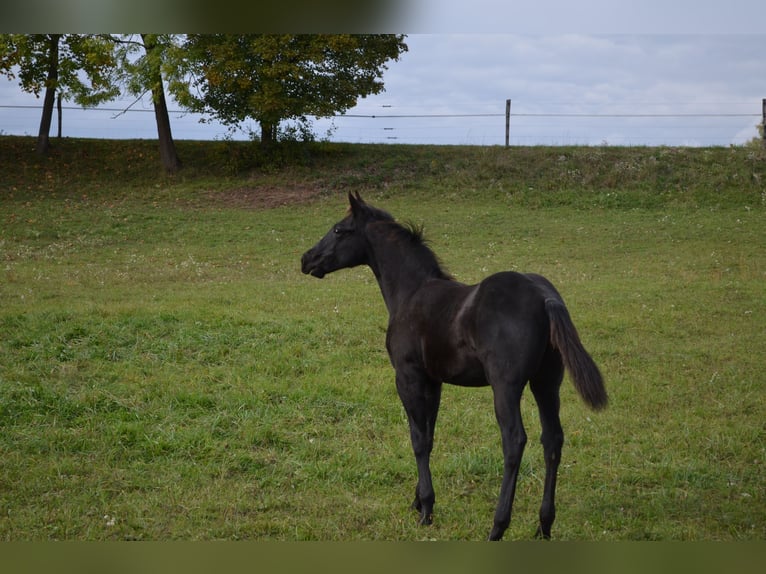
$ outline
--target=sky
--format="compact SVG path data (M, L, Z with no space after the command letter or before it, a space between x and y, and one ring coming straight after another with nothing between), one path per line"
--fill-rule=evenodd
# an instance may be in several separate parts
M383 76L385 92L362 99L342 117L313 122L317 138L335 141L462 145L504 145L506 100L511 99L509 141L510 145L738 145L757 137L766 90L766 35L756 32L766 18L765 2L731 0L721 9L721 3L643 0L639 2L590 0L562 3L550 18L537 1L537 14L528 15L529 3L476 0L470 3L447 0L418 0L416 14L410 14L403 28L409 50L396 62L390 62ZM63 110L63 136L77 137L156 139L156 128L148 97L123 114L134 98L106 103L103 111ZM41 101L21 91L16 83L0 77L0 134L37 135ZM245 139L258 127L251 122L233 134L217 123L200 124L200 116L176 111L170 115L175 139ZM490 7L498 17L486 18ZM505 18L511 31L501 30ZM527 26L517 23L527 15Z

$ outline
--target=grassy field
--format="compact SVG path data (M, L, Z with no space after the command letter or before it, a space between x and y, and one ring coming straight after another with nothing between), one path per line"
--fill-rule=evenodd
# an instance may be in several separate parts
M435 251L458 280L472 283L495 271L511 269L544 273L560 288L583 339L605 376L612 403L604 413L589 412L565 380L561 420L566 432L554 540L731 540L766 539L766 154L754 148L478 148L320 144L282 149L266 159L244 142L178 142L185 169L173 178L160 173L154 142L63 140L49 159L36 159L31 138L0 138L0 540L429 540L483 539L489 531L502 471L500 443L488 389L445 388L432 463L437 498L434 526L421 528L409 507L416 477L406 421L383 346L387 313L369 269L344 270L321 281L301 275L299 257L343 214L346 193L353 190L402 219L422 223ZM542 492L543 466L536 409L528 393L522 406L529 440L507 539L531 539Z

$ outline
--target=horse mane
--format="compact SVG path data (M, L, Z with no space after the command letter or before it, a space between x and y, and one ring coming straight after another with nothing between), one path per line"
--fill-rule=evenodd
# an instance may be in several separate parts
M399 222L387 211L364 203L364 208L369 218L377 224L386 226L391 232L392 239L409 244L424 263L426 273L437 278L452 281L454 277L446 271L439 258L433 251L424 235L423 225L411 221ZM347 213L351 214L350 206Z
M406 242L411 245L422 261L427 262L428 266L426 269L428 273L438 278L448 280L454 280L454 278L444 267L440 259L431 248L428 239L425 238L423 225L408 221L400 223L393 220L389 223L391 229L398 240Z

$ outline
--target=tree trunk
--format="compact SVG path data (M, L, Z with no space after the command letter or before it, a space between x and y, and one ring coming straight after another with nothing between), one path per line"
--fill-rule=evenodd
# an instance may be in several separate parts
M160 78L159 88L152 89L158 134L161 161L166 172L171 173L176 173L181 167L181 162L178 156L172 136L168 112L164 90Z
M264 121L261 121L261 141L262 147L266 148L270 147L275 143L276 139L276 126Z
M61 140L62 136L62 103L61 92L59 91L56 102L57 106L57 118L58 128L57 139Z
M172 134L166 100L159 63L156 68L151 69L152 95L158 134L160 156L162 164L167 173L176 173L181 167L181 162L177 154ZM152 50L156 49L156 45L153 39L146 34L141 34L147 54Z
M39 130L36 150L37 154L42 156L47 155L50 149L50 141L49 136L58 81L58 71L59 49L60 34L51 34L49 38L49 55L48 70L42 115Z

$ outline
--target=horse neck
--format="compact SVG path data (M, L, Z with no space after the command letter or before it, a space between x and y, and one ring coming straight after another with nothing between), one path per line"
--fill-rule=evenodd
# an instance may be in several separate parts
M391 315L395 314L398 308L408 300L422 285L426 281L434 277L434 268L439 269L434 256L433 261L424 258L430 255L430 251L424 250L417 245L384 230L376 230L368 233L369 255L369 265L375 275L388 310Z

